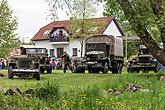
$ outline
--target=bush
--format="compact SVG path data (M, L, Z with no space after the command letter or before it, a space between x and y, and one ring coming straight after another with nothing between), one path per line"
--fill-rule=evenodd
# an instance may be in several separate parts
M40 99L45 99L43 100L52 99L50 100L54 99L57 100L59 98L60 94L59 89L59 85L56 83L52 81L48 81L46 82L40 87L36 89L35 96L39 98Z

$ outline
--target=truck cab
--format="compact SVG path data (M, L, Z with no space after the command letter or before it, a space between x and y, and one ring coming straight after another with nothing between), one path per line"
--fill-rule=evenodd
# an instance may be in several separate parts
M111 65L109 61L109 57L110 57L109 53L110 45L105 43L87 43L86 46L86 55L85 53L86 59L87 68L90 74L91 73L99 73L100 70L103 73L107 73L109 69L109 65Z

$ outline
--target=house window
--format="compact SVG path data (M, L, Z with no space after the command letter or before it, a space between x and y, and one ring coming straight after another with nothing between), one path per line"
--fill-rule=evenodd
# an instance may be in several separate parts
M77 48L73 48L73 56L77 56Z
M50 49L50 56L54 56L54 49Z
M57 56L58 58L61 57L64 51L64 49L62 48L57 48Z

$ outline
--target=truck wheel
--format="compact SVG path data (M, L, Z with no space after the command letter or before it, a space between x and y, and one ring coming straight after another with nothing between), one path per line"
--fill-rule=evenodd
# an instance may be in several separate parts
M74 65L72 68L72 72L74 73L78 73L77 67Z
M112 68L112 72L113 74L117 73L116 68Z
M109 69L108 64L109 63L105 63L104 66L103 70L100 72L104 73L107 73Z
M148 69L144 69L143 72L144 73L148 73L150 71Z
M33 78L36 78L36 74L33 74Z
M157 68L154 68L154 72L157 73L158 72Z
M40 72L43 73L44 73L45 69L44 71L44 67L40 67Z
M8 77L9 79L13 79L13 77L12 66L9 66L8 69Z
M35 76L36 80L40 80L40 72L36 73L35 72Z
M88 69L88 73L92 73L92 70L90 69Z
M80 73L85 73L85 69L84 68L80 70Z
M134 73L134 70L129 68L128 68L127 72L130 73Z
M137 73L141 72L139 71L141 70L136 70Z
M92 70L92 73L99 73L99 70Z
M130 73L131 71L131 69L129 68L127 68L127 72Z

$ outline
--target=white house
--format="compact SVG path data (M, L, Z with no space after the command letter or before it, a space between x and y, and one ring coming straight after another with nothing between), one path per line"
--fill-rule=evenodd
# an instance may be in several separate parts
M47 51L49 55L54 55L58 57L60 57L63 53L65 51L71 56L76 56L80 57L81 55L81 40L79 37L73 38L75 39L70 39L70 34L69 30L70 20L66 20L62 21L55 21L41 28L32 39L32 41L34 41L37 47L43 47L47 48ZM104 34L122 37L124 34L119 26L116 21L114 17L108 16L109 17L92 18L88 20L95 21L98 26L97 26L93 28L94 34ZM99 23L100 21L104 21L104 22L101 26ZM83 56L84 54L84 47L83 49ZM79 30L80 29L76 30L79 31ZM85 46L86 45L82 46L85 47Z

